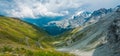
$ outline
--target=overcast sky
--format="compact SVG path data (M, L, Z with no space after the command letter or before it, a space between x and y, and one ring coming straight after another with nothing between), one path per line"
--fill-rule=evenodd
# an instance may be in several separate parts
M69 15L73 13L74 12L83 10L86 11L92 11L102 8L112 8L118 5L120 5L120 0L0 0L0 14L4 14L9 16L20 17L29 17L44 16L60 16Z

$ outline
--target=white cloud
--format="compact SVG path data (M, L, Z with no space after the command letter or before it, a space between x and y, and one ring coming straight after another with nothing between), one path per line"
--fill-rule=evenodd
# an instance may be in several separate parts
M107 8L114 7L120 3L120 0L0 0L0 8L1 6L0 10L0 14L5 14L10 16L21 17L34 17L32 18L39 16L62 16L72 14L78 10L86 10L91 11L96 10L100 8Z
M46 7L47 6L45 6L40 2L39 2L36 0L28 1L30 0L19 1L21 0L14 0L14 2L12 2L9 4L4 4L1 6L0 7L5 7L3 6L7 7L9 9L3 8L5 9L0 9L1 11L5 11L3 12L5 13L9 16L18 17L22 17L22 18L26 17L30 17L34 18L40 16L63 16L62 12L61 14L53 11L49 11ZM14 4L15 5L12 9L11 7L12 5L9 7L8 7L10 4ZM8 5L8 6L4 6L6 5ZM1 1L0 0L0 2L1 2ZM5 0L5 2L6 2L6 1Z

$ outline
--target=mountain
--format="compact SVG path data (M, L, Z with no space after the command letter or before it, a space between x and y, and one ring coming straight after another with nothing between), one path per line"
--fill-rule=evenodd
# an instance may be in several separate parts
M88 19L87 22L97 22L99 19L100 18L104 16L109 13L113 12L113 9L112 8L108 9L102 8L101 9L94 11Z
M84 11L80 11L76 13L71 16L67 17L63 16L50 17L46 16L40 16L36 18L23 18L23 20L31 23L35 25L37 25L37 26L42 28L48 32L48 34L53 35L57 35L62 34L62 33L74 28L81 26L85 26L85 25L97 22L99 19L100 18L104 16L104 15L112 12L112 9L108 9L102 8L100 9L95 11L91 13L91 12Z
M95 23L93 21L97 22L96 21L100 19L98 18L100 18L107 14L112 12L112 11L111 7L110 9L100 8L102 9L97 10L92 13L91 12L83 11L78 12L71 17L67 19L64 19L60 21L52 21L48 23L48 26L51 25L57 26L61 28L73 28L77 27L82 26L87 22L88 24L88 22Z
M45 28L48 32L53 33L51 34L56 33L53 35L57 35L64 32L77 27L83 26L97 22L99 19L100 18L107 14L112 12L112 9L108 9L102 8L98 10L97 10L92 13L91 12L81 11L75 14L71 17L67 19L65 19L53 21L48 22L48 23ZM55 32L56 31L58 32Z
M0 56L44 56L42 55L47 56L71 56L71 54L58 52L54 50L54 47L52 45L52 41L53 41L55 40L42 29L38 27L37 27L34 25L27 22L21 20L17 18L8 17L2 16L0 16Z
M120 35L119 32L120 28L119 30L120 24L119 26L120 22L119 24L120 18L120 7L117 6L116 9L113 9L113 12L109 13L104 15L103 17L99 18L99 20L93 24L91 24L85 27L78 27L69 31L62 35L61 36L60 40L55 42L58 42L54 45L58 46L62 46L61 47L57 49L60 51L61 51L73 53L79 56L120 56L119 51L119 42L120 44L119 39L120 38L119 35Z
M103 1L95 1L77 0L71 1L73 0L63 0L65 1L57 0L9 0L1 0L0 3L0 56L120 56L120 5L114 8L109 7L119 4L120 0L116 1L111 0ZM102 8L97 10L94 10L98 8ZM105 9L109 8L111 9Z
M39 38L45 37L49 36L47 33L40 28L36 27L36 26L26 22L20 20L16 18L7 17L1 16L0 17L0 30L1 28L0 32L0 36L2 39L6 38L4 39L8 39L14 42L18 42L18 44L20 39L23 40L25 39L23 38L30 38L32 40L37 40Z
M91 14L90 12L82 11L79 12L75 14L71 17L67 19L64 19L60 21L52 21L47 24L49 25L53 24L61 28L74 28L82 25Z
M57 35L62 34L62 33L67 31L73 28L80 26L85 22L85 18L89 17L90 16L90 12L86 12L80 11L82 12L79 12L71 17L72 18L67 18L69 19L64 18L60 20L54 20L49 22L44 26L42 27L51 35Z
M120 42L119 39L120 41L120 6L118 6L116 7L117 11L116 9L117 14L116 12L117 16L116 14L117 18L113 18L115 19L111 22L113 23L110 23L110 25L108 29L107 34L106 40L107 42L103 45L97 48L96 49L94 52L93 56L120 56L120 55L119 51L120 53L119 49L120 45L119 46Z
M73 28L77 27L82 25L90 15L92 13L89 12L81 11L77 13L70 18L66 19L66 17L43 17L35 19L25 18L23 19L26 21L38 26L39 27L41 27L45 30L51 35L58 35Z

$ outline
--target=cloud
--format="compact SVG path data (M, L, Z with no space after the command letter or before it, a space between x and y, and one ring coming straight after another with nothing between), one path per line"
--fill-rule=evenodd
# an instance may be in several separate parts
M0 3L3 5L0 5L1 9L0 8L1 11L0 12L1 12L9 16L18 17L22 18L27 17L32 17L33 18L41 16L63 16L63 14L58 13L51 11L50 11L46 8L47 7L43 5L40 1L36 0L28 1L30 0L19 1L21 0L13 0L12 2L11 0L9 4L8 1L0 1Z
M33 18L43 16L53 16L51 17L58 16L62 16L74 14L74 12L78 11L79 10L83 10L92 11L96 10L100 8L109 8L114 7L118 5L119 5L120 1L118 0L0 0L0 14L7 15L7 16L20 17L24 18L25 17L31 17Z

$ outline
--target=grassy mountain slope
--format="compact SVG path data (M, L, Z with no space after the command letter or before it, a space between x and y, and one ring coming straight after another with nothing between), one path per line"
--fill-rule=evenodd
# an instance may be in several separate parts
M25 41L25 39L29 41L30 39L30 43L32 43L37 40L44 37L48 37L47 33L40 29L38 29L33 25L31 25L22 21L18 19L5 17L0 17L0 39L2 40L6 39L4 40L8 41L6 40L11 41L17 43L25 44L24 39ZM3 42L5 41L1 42L1 43L5 43Z
M16 18L12 18L8 17L0 16L0 56L14 56L12 55L17 56L17 55L20 56L25 56L23 55L28 56L70 56L69 54L65 53L58 52L54 51L54 50L51 46L51 41L53 41L53 37L52 39L51 36L49 36L46 32L39 28L38 28L35 26L26 22L20 20Z

